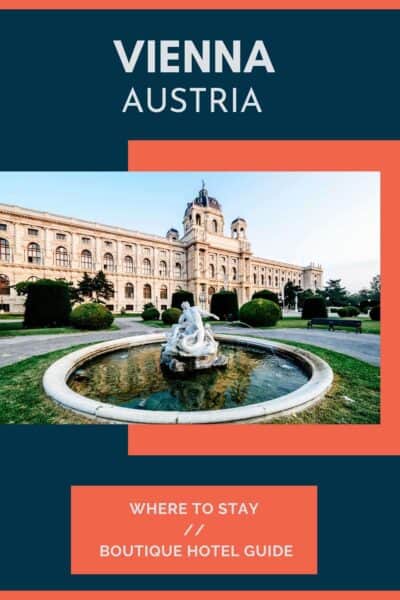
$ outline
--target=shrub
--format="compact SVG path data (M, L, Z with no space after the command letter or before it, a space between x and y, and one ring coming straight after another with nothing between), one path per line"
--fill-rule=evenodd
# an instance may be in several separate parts
M372 307L369 313L370 319L374 321L380 321L380 305L375 305L377 306Z
M262 298L263 299L269 300L279 305L279 301L278 296L277 294L267 289L264 289L257 292L256 292L252 295L252 299Z
M24 327L53 327L68 325L71 309L71 305L68 285L66 282L47 279L43 279L33 282L29 282L26 288L27 298L25 304Z
M160 314L156 307L151 307L146 309L142 312L141 316L144 321L153 320L159 320Z
M173 292L171 304L171 308L176 308L181 309L181 305L183 301L189 302L190 306L194 306L194 298L193 293L183 290Z
M327 317L327 311L325 299L319 296L313 296L315 297L305 298L302 311L302 319L321 318Z
M281 317L281 311L279 306L275 303L269 300L258 298L259 299L252 300L241 306L240 313L240 320L249 325L257 327L258 326L274 326Z
M152 309L152 308L156 308L154 304L151 302L147 303L145 303L143 307L143 310Z
M329 312L333 314L338 314L341 309L337 308L330 308Z
M85 303L73 309L70 319L73 326L79 329L96 330L109 328L114 319L112 314L103 304L93 302L91 303Z
M218 316L221 320L225 320L232 321L237 320L239 315L237 293L230 291L221 291L212 295L210 312Z
M168 325L172 325L177 323L182 312L180 309L176 308L171 308L163 311L162 315L162 319L163 323Z
M358 308L354 306L346 306L348 307L344 307L337 310L338 315L343 318L344 317L353 317L357 316L361 313L360 312Z

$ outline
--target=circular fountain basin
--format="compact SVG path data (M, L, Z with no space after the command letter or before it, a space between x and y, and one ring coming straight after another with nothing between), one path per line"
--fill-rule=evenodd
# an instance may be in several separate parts
M97 379L103 375L101 363L127 361L130 352L135 360L134 349L144 348L149 356L156 351L159 356L160 346L166 338L163 332L125 338L97 344L74 352L53 363L46 371L42 382L47 395L66 408L89 417L116 423L199 423L246 422L270 419L303 410L321 399L332 385L333 373L328 364L312 353L283 344L267 340L235 335L221 334L214 336L221 343L220 347L229 357L227 373L214 375L215 371L208 374L195 375L188 381L162 383L153 357L153 366L149 366L146 376L150 381L146 390L131 363L131 389L122 389L119 370L116 374L114 386L112 379L106 383L105 392L106 403L98 398L104 394L100 384L91 386L85 374L92 373ZM201 401L192 411L190 402L181 403L175 398L203 390L202 396L207 407L209 398L218 398L217 390L221 390L221 384L231 391L224 394L223 408L216 402L211 409L203 410ZM282 368L278 384L270 389L267 370L272 366ZM236 383L236 373L239 369L245 376L246 386L241 385L243 378ZM77 391L83 389L96 397L90 397ZM238 393L237 388L245 387L245 393ZM133 392L136 380L138 389L136 396ZM144 401L146 409L140 407ZM164 405L167 410L157 408Z

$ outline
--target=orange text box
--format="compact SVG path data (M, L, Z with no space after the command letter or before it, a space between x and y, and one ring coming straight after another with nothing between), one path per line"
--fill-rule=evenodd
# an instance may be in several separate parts
M72 486L71 491L71 573L77 574L317 574L317 488L313 486Z

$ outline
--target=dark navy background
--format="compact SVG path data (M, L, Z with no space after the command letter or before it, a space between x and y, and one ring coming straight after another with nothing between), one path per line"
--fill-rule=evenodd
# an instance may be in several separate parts
M2 11L0 15L0 169L116 170L127 169L127 140L136 138L275 139L394 139L400 137L399 105L400 11L57 11ZM265 39L277 74L269 75L259 68L252 74L179 74L147 75L141 67L131 76L125 74L112 43L112 39L123 39L130 49L136 39L222 39L227 42L239 38L248 49L255 39ZM250 110L243 114L180 113L138 114L134 111L123 114L121 110L132 83L138 88L194 85L232 87L253 85L264 106L263 114Z
M0 589L400 589L400 571L398 567L400 457L128 457L125 426L4 426L0 428L1 484L0 507ZM128 138L280 139L400 139L398 67L400 39L400 11L269 11L263 12L185 11L88 11L6 11L0 13L0 170L126 170ZM231 484L315 484L319 486L319 576L73 576L69 575L69 486L73 484ZM220 39L265 40L276 69L276 75L163 75L124 75L111 41L121 38L128 42L137 39ZM138 87L209 85L222 86L253 85L265 106L265 113L225 114L121 114L121 107L132 83Z

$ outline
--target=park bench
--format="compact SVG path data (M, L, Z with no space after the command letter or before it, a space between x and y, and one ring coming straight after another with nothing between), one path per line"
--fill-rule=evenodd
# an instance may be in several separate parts
M336 327L348 327L355 328L358 333L361 333L362 329L362 322L359 320L350 319L330 318L313 318L308 321L308 328L312 328L313 325L325 325L329 327L329 331L334 331Z

